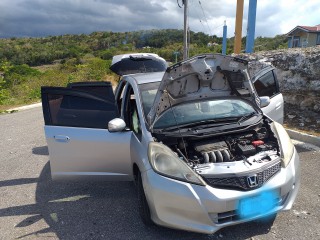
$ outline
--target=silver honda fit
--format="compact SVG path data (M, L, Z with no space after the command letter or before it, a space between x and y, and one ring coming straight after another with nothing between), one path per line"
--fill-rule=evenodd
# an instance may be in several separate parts
M103 82L72 83L65 88L49 87L42 87L42 97L46 139L48 143L51 173L54 180L83 179L97 179L115 181L122 180L135 181L139 198L139 209L144 224L156 224L172 228L209 234L227 226L275 215L277 212L290 209L297 195L300 183L300 167L298 154L283 126L270 118L273 113L265 115L262 110L272 104L273 96L268 96L271 85L257 79L250 79L247 69L247 61L233 57L214 54L197 56L167 68L165 61L155 54L128 54L115 57L111 69L122 76L114 95L111 84ZM263 97L258 92L267 93Z

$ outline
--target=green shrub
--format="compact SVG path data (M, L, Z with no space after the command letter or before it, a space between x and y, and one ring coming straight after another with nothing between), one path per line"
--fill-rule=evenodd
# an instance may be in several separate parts
M21 75L36 76L41 74L41 72L36 69L30 67L26 64L21 64L23 65L17 65L12 67L7 73L8 75L13 74L15 73Z
M0 89L0 105L6 104L7 103L9 98L10 98L10 92L6 89Z
M40 99L41 97L41 89L39 86L38 88L32 89L31 90L28 95L28 98L31 99Z

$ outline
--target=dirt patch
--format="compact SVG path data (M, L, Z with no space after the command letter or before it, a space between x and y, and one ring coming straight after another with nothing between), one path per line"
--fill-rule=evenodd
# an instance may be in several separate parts
M59 64L57 63L53 63L55 64L50 64L38 66L33 67L31 68L36 69L41 72L45 72L49 70L55 69L59 67Z

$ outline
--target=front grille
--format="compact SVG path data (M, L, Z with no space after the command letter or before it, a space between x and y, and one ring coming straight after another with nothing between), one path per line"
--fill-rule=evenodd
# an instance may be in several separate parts
M232 211L225 212L219 213L217 215L217 219L215 221L216 224L222 224L234 221L239 220L239 217L236 211L234 210Z
M221 188L239 189L242 190L250 190L255 189L260 187L278 172L280 171L281 167L281 163L278 163L260 172L256 173L256 176L257 182L255 186L249 186L248 179L248 177L252 176L252 174L250 175L235 177L210 178L206 178L207 183L211 186Z

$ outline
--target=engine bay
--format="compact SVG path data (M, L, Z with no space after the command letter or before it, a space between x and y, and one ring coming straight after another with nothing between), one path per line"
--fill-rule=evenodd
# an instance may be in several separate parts
M176 153L178 157L185 161L192 169L205 178L209 178L223 176L239 176L249 172L253 173L276 164L280 164L280 152L277 139L271 129L270 125L271 121L265 117L258 125L251 129L238 133L216 136L217 137L201 138L176 138L170 137L161 139L161 141L172 149Z

